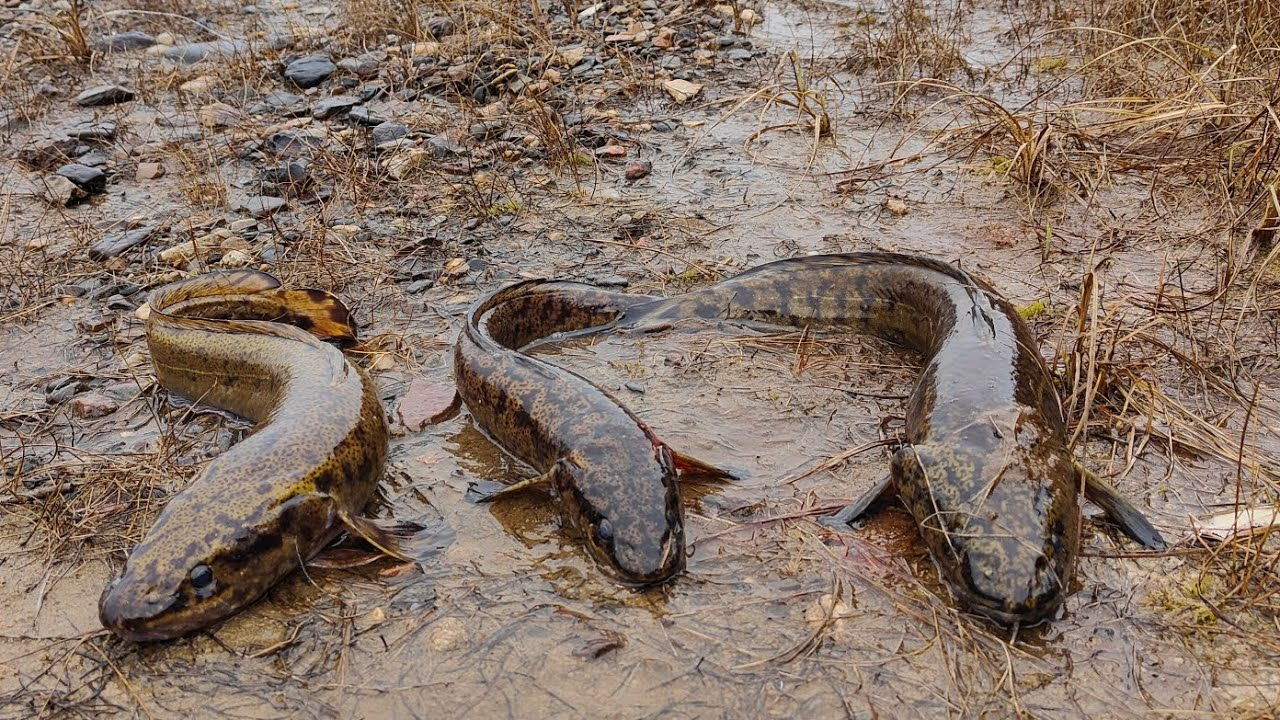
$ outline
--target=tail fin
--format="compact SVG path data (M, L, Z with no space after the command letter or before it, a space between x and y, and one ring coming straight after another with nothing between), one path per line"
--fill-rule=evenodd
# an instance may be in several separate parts
M295 326L325 340L336 342L344 347L354 345L357 338L357 329L346 306L332 294L318 289L282 289L278 280L271 275L254 270L233 270L208 273L166 285L152 293L149 303L153 310L172 316L195 317L213 320L251 320L277 322Z

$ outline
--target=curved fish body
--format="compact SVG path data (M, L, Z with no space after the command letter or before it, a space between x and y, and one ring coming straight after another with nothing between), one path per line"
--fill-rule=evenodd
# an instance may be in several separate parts
M640 330L657 330L694 318L779 325L845 328L873 335L918 351L924 358L924 368L906 407L905 443L892 459L889 490L895 490L913 515L945 583L964 604L1004 624L1035 622L1061 604L1076 557L1081 526L1080 497L1083 478L1067 446L1063 413L1049 373L1030 330L1012 306L985 283L954 266L927 258L887 253L860 253L797 258L770 263L685 295L638 304L625 309L615 325Z
M252 434L208 463L191 485L168 502L155 523L129 557L122 576L107 587L99 603L102 625L127 640L144 641L177 637L221 620L259 598L265 591L333 540L345 527L367 537L370 530L357 515L373 495L387 455L388 433L384 411L370 379L335 348L316 335L351 341L356 333L340 301L317 290L281 290L275 278L252 270L204 275L166 285L151 295L145 334L160 385L189 399L238 414L257 424Z
M606 573L627 584L642 586L663 582L682 571L685 565L683 513L678 490L676 456L631 412L606 392L577 375L517 349L559 332L569 332L610 323L628 305L653 299L614 293L575 283L528 281L508 286L479 300L469 311L455 348L455 373L459 392L477 424L505 450L541 473L561 502L564 518L581 533L588 552Z

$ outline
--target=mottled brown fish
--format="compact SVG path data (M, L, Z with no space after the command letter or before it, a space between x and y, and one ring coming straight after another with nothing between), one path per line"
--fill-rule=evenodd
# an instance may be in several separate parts
M965 605L1003 624L1032 623L1049 615L1063 600L1077 553L1081 520L1079 497L1081 486L1127 533L1150 548L1164 548L1160 535L1135 508L1097 478L1087 475L1068 450L1062 409L1050 375L1031 332L1014 308L987 284L952 265L927 258L888 253L858 253L795 258L762 265L737 276L681 296L632 304L622 309L613 326L651 332L696 318L813 328L836 327L874 335L919 352L925 367L907 404L905 442L893 457L890 476L840 516L843 521L862 513L879 494L895 491L912 513L945 583Z
M169 501L150 530L128 558L122 576L107 587L99 603L102 625L123 638L136 641L170 639L217 622L256 600L275 583L322 549L345 529L363 537L390 554L405 557L404 539L359 514L373 495L387 455L388 433L384 411L370 379L337 349L316 336L353 343L356 331L342 302L320 290L282 290L274 277L253 270L208 274L166 285L152 294L145 332L157 377L162 387L194 401L235 413L257 423L251 435L211 461L189 487Z
M518 351L523 346L552 335L597 326L615 319L626 305L652 298L612 293L576 283L529 281L508 286L482 298L471 307L455 348L455 372L458 390L477 424L508 452L543 474L503 492L545 480L559 499L567 522L581 533L589 554L607 574L624 583L643 587L668 580L685 568L683 513L677 482L680 467L715 475L716 470L676 455L646 425L612 396L574 373Z

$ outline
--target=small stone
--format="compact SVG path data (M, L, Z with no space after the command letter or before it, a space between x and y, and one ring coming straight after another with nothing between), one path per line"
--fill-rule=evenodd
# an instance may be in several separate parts
M648 176L652 171L652 163L649 161L635 161L627 165L624 174L625 179L633 182Z
M219 267L228 268L239 268L248 266L254 261L253 257L244 250L233 249L226 252L217 264Z
M327 54L322 53L307 56L293 61L284 70L285 77L302 89L307 89L319 85L331 76L337 69Z
M153 223L120 233L116 233L106 236L94 245L88 252L90 258L101 261L117 256L131 248L146 242L152 238L162 226L158 223Z
M356 97L348 95L336 95L321 99L313 106L312 115L317 119L324 120L347 112L361 101Z
M701 92L703 85L680 79L673 79L663 83L664 90L678 103L684 102L692 98Z
M217 102L203 106L198 113L201 125L209 129L235 126L243 120L243 112L237 108L222 102Z
M117 125L112 122L104 122L98 124L86 125L75 128L67 133L68 137L74 138L79 140L94 141L109 141L115 138L117 131Z
M277 111L289 116L301 116L309 113L310 109L307 99L300 95L278 90L269 92L261 98L260 106L255 108L254 112L269 111Z
M119 402L103 394L95 392L88 392L72 398L69 404L69 408L73 415L82 419L92 419L106 416L119 409Z
M407 135L408 129L405 125L388 121L379 124L372 129L370 137L375 145L379 145L399 139Z
M277 212L286 207L288 203L284 199L267 196L254 196L243 203L243 208L248 212L255 217L260 218L269 216Z
M122 86L114 84L108 84L89 88L78 94L77 101L79 105L89 107L110 105L132 101L135 96L134 92Z
M428 635L428 645L433 651L440 652L455 650L461 647L466 640L466 625L461 619L454 617L443 617L435 622Z
M81 189L90 194L99 194L105 192L107 180L105 173L100 169L76 163L69 163L57 169L56 175L64 177L76 184Z
M405 287L405 292L409 294L417 294L431 288L435 285L436 279L434 278L423 278L412 282Z
M187 64L191 64L208 59L242 53L247 50L247 45L244 41L236 40L218 40L216 41L190 43L166 48L162 54L167 59Z
M214 88L216 80L212 76L202 75L182 83L179 87L179 91L184 93L196 95L209 93Z
M144 162L138 164L135 174L136 180L152 180L160 178L164 176L166 172L166 168L162 163L154 162Z
M385 119L376 115L366 106L352 108L348 114L349 119L361 125L372 127L382 124Z
M147 33L138 31L128 31L97 38L91 45L92 49L98 52L126 51L146 48L156 44L156 39Z
M904 201L898 198L888 198L884 203L885 208L897 216L902 216L906 215L908 211L908 207Z
M410 177L431 159L431 153L418 147L406 150L396 151L383 161L383 165L389 175L395 180L403 181Z
M738 62L749 60L753 57L752 51L742 47L731 49L724 54L726 58L733 61Z
M242 218L232 222L228 227L233 233L242 233L257 226L258 222L257 220L250 218Z
M265 141L263 147L271 154L287 158L297 158L309 156L312 150L322 147L323 141L319 138L298 130L284 130L268 137Z
M22 148L18 154L19 159L24 163L37 170L49 170L64 163L73 157L79 142L75 139L70 138L66 139L42 141Z
M68 206L78 200L87 196L86 192L70 180L59 175L52 175L44 178L44 186L41 191L41 195L49 202L57 206Z
M411 431L420 431L427 425L441 422L453 414L459 407L460 399L454 384L433 382L423 377L417 377L412 380L408 389L400 401L397 412L400 422Z
M641 395L645 394L645 389L642 384L634 382L624 383L624 388L630 391Z

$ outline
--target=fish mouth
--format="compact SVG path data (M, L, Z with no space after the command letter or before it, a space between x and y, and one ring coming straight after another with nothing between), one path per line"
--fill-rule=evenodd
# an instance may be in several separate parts
M1014 608L1003 602L979 594L957 591L956 596L962 605L1000 625L1007 627L1030 627L1046 621L1062 603L1062 597L1058 595L1035 603L1026 603Z
M149 642L173 639L194 630L202 625L189 623L176 624L163 617L178 605L176 597L162 602L144 601L135 602L123 597L124 593L118 592L121 580L116 580L106 587L99 604L99 619L104 628L126 641L139 642Z

